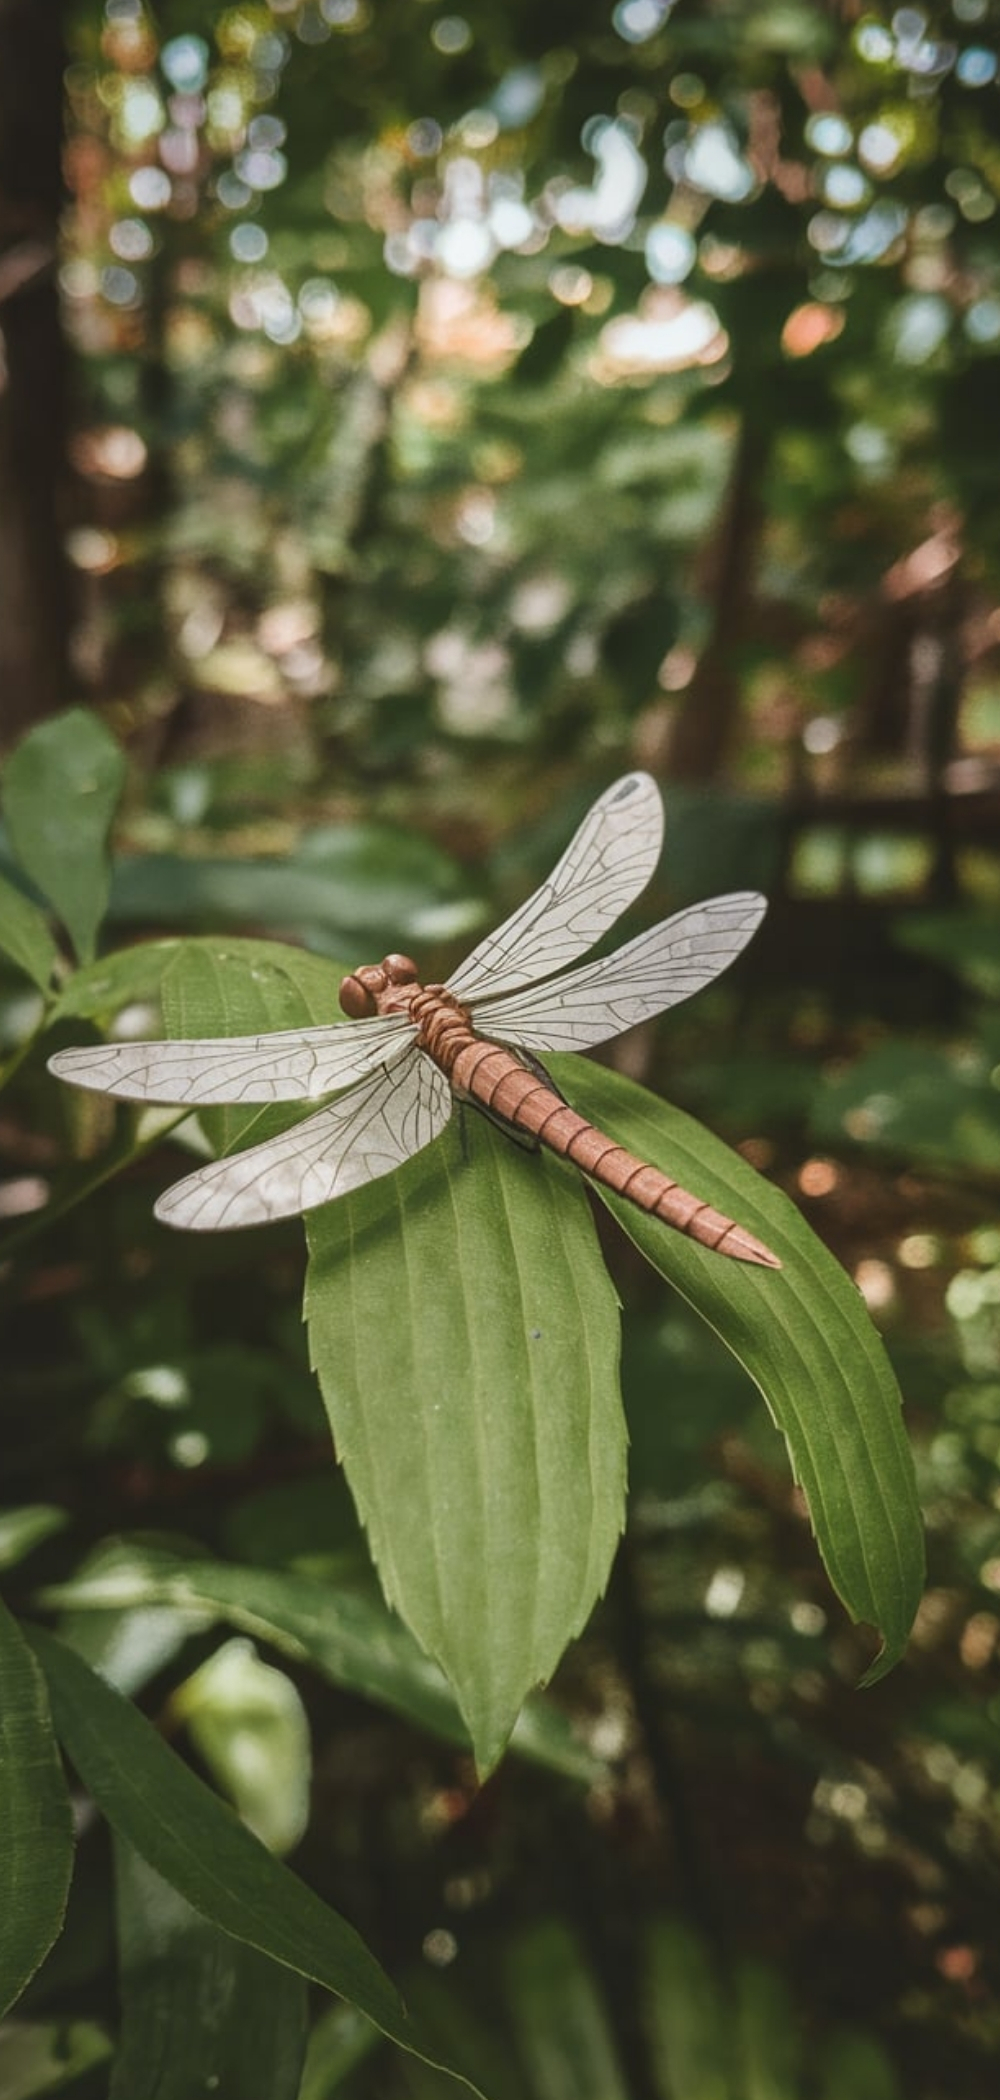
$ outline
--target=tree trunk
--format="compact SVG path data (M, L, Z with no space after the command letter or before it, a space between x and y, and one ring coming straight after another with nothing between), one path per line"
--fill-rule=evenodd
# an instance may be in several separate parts
M723 773L738 738L741 696L740 653L753 600L755 567L763 512L762 481L770 450L770 436L763 414L744 413L715 551L711 630L690 684L676 705L670 729L666 769L670 781L701 785L710 784Z
M63 0L0 0L0 495L0 737L6 742L65 702L68 628L68 581L59 514L59 497L64 467L65 371L56 279L58 223L62 199Z

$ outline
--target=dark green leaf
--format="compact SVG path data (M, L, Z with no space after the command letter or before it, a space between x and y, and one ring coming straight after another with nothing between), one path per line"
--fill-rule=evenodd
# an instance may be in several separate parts
M760 1959L743 1959L736 1968L736 2015L735 2028L740 2065L739 2090L750 2100L797 2100L801 2091L802 2037L789 1985L777 1969Z
M661 2089L664 2093L697 2096L697 2100L733 2100L731 2022L713 1958L701 1935L683 1918L666 1916L655 1920L648 1930L644 1979L645 2022Z
M537 324L527 345L518 358L514 371L516 381L524 385L543 386L554 378L569 350L574 338L575 319L572 310L565 306L556 306L552 312Z
M31 730L13 752L4 775L4 812L13 847L23 869L51 903L69 933L79 959L86 964L93 958L96 935L107 903L110 881L107 838L125 781L125 762L120 748L96 717L82 709L72 709Z
M0 2091L6 2100L37 2100L37 2096L60 2093L112 2055L111 2037L94 2022L85 2020L24 2021L13 2018L4 2021L0 2033Z
M964 1044L955 1049L899 1039L878 1045L843 1072L830 1079L813 1101L811 1131L823 1142L849 1140L880 1147L935 1166L972 1169L981 1173L1000 1173L1000 1094L992 1080L994 1058L987 1040L971 1055Z
M822 2100L901 2100L903 2087L883 2046L875 2037L852 2029L845 2029L831 2037L826 2046L823 2059Z
M240 1941L349 2000L401 2047L425 2054L391 1982L352 1927L266 1851L203 1782L179 1760L140 1713L101 1680L63 1643L35 1628L31 1637L48 1679L57 1732L81 1779L113 1829L202 1916Z
M359 951L368 940L380 954L387 940L456 938L477 924L483 912L456 863L421 838L387 826L344 824L307 833L293 855L275 859L197 858L168 854L139 855L115 863L108 915L119 921L180 924L245 923L290 930L314 928L348 941L354 961L378 959Z
M323 2014L315 2023L309 2034L299 2100L336 2100L346 2088L345 2082L350 2071L367 2057L381 2041L375 2030L352 2007L338 2006Z
M464 1747L470 1741L444 1676L378 1594L301 1574L203 1561L179 1561L141 1547L118 1544L109 1573L88 1566L74 1581L44 1590L41 1600L46 1607L72 1610L75 1621L127 1613L129 1622L174 1616L181 1627L219 1618L317 1669L333 1683L398 1712L432 1734ZM569 1721L548 1701L530 1698L519 1717L510 1746L538 1764L593 1785L607 1770L572 1730Z
M899 921L894 928L895 937L903 948L930 958L992 1001L1000 997L1000 956L998 952L996 912L981 908L925 914Z
M73 1838L69 1798L50 1717L43 1675L11 1614L0 1603L0 2015L16 2001L58 1937L64 1917L72 1870Z
M523 1930L512 1944L507 1963L510 2016L531 2081L531 2091L542 2100L627 2100L627 2087L607 2013L583 1947L573 1931L558 1919L540 1921Z
M65 1511L53 1505L45 1504L27 1504L18 1507L0 1511L0 1568L15 1566L37 1546L65 1527L69 1520Z
M191 2100L191 2094L215 2092L230 2100L296 2100L304 2057L307 2020L307 1994L303 1978L206 1921L121 1838L114 1846L121 2010L121 2027L108 2100Z
M898 1387L886 1354L856 1287L785 1197L694 1120L630 1082L577 1058L562 1055L546 1061L574 1106L610 1135L754 1232L783 1262L779 1272L716 1256L619 1198L604 1197L620 1223L648 1258L704 1317L753 1377L788 1445L793 1471L806 1494L817 1542L835 1590L852 1616L877 1626L885 1646L865 1681L873 1681L900 1658L920 1595L925 1567L912 1457L903 1431Z
M58 951L43 913L25 894L0 875L0 951L24 971L43 992L48 989L58 957Z

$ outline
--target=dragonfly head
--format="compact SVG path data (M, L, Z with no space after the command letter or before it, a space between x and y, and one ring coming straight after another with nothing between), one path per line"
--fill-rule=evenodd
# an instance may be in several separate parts
M381 1013L403 1010L404 1002L392 1002L391 995L395 989L418 984L417 966L408 956L390 953L378 966L361 966L342 981L339 994L341 1009L352 1019L367 1018Z

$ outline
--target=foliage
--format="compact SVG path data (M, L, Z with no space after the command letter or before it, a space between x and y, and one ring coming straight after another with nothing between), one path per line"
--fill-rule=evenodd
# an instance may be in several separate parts
M769 781L850 761L853 735L882 759L900 752L900 704L914 617L948 630L957 589L978 593L994 579L993 480L979 465L1000 337L991 126L996 10L873 11L855 19L783 3L747 11L645 0L544 11L480 0L467 16L425 17L400 4L131 7L102 24L96 0L77 0L73 99L77 253L66 274L92 402L76 451L95 498L75 555L108 610L130 606L118 646L103 651L97 677L131 723L164 709L161 624L173 638L167 678L224 741L238 696L292 711L280 762L300 777L318 762L388 788L414 774L442 790L472 746L500 783L523 752L593 754L639 724L656 749L671 739L675 775L704 779L754 731L756 775ZM713 527L718 535L710 583L700 554ZM169 490L169 535L149 513Z
M558 1167L545 1174L487 1130L346 1198L312 1221L306 1297L312 1349L341 1457L390 1599L452 1682L482 1768L495 1764L530 1686L547 1678L602 1587L622 1514L623 1465L614 1305L581 1193ZM716 1257L640 1220L627 1227L751 1366L788 1436L822 1549L846 1604L883 1628L886 1664L897 1657L912 1616L921 1564L896 1389L857 1301L841 1292L834 1267L777 1193L756 1190L750 1169L612 1074L595 1089L565 1074L571 1092L654 1161L690 1154L689 1172L714 1200L728 1200L781 1247L784 1269L765 1283L751 1271L724 1284ZM141 1720L58 1641L31 1635L47 1677L56 1733L123 1846L118 1894L124 1931L135 1905L137 1946L148 1929L193 1944L184 1961L208 1960L194 1916L342 1994L398 2042L427 2053L362 1944L222 1812ZM80 1011L109 1018L154 996L174 1034L244 1033L323 1020L334 1006L331 966L305 952L261 942L197 940L136 945L62 980L38 1014L35 1032ZM226 1580L243 1624L310 1659L340 1653L339 1679L450 1726L402 1650L385 1676L351 1659L338 1625L352 1605L333 1588L278 1588L276 1605L256 1604L254 1575L123 1555L98 1558L51 1596L76 1611L164 1609L168 1655L179 1652L190 1627L225 1612ZM293 1689L245 1643L220 1648L174 1692L173 1711L251 1825L278 1851L296 1842L305 1742ZM12 837L32 836L32 811L51 808L64 764L56 722L22 744L8 772L5 806ZM163 1133L164 1115L142 1110L134 1135L95 1155L81 1182L55 1194L55 1218L134 1163ZM90 826L87 780L59 797L76 895L94 894L87 857L103 868L111 805L80 842L72 813L79 798ZM202 1119L224 1149L280 1126L280 1112L216 1109ZM150 1367L135 1389L172 1406L197 1374L181 1360ZM573 1770L552 1724L534 1736L535 1754ZM68 1825L53 1870L54 1936L65 1897ZM212 1439L238 1456L251 1429L246 1417ZM8 1241L13 1254L48 1224L43 1210ZM54 903L66 893L54 846L51 875L36 856ZM123 1663L102 1644L93 1658L118 1676ZM53 1754L44 1715L35 1712L40 1752ZM231 1340L236 1404L246 1377ZM198 1462L199 1430L187 1430L187 1462ZM207 1403L222 1399L217 1352ZM11 960L25 959L18 922ZM23 1665L12 1624L12 1670ZM267 1798L281 1784L283 1811Z
M4 1368L2 1840L0 2087L6 2095L188 2093L210 2077L231 2100L394 2100L453 2090L723 2100L988 2100L1000 2038L995 1912L1000 1236L997 1226L997 481L991 436L1000 335L995 0L858 10L709 0L476 4L456 17L395 0L71 0L58 12L69 34L66 222L58 267L74 413L60 491L31 439L31 531L69 526L76 708L12 752L0 853L0 1299ZM361 1201L257 1236L164 1236L150 1212L177 1155L243 1142L236 1111L186 1124L53 1087L44 1055L92 1036L329 1021L340 959L410 945L434 974L543 876L599 786L635 763L663 777L668 848L643 920L716 889L764 887L772 910L745 969L606 1071L565 1061L559 1083L782 1241L776 1290L602 1207L476 1125ZM0 302L14 419L35 282L54 308L56 270L2 164ZM859 1694L873 1644L838 1609L882 1625L886 1666L905 1641L918 1569L900 1379L929 1533L930 1585L902 1666ZM549 1689L529 1697L489 1786L474 1771L496 1757L524 1688L579 1628ZM597 1601L623 1512L616 1292L629 1449L627 1522L606 1596ZM43 355L24 432L61 429ZM482 1229L486 1189L510 1214L504 1261ZM57 1739L75 1774L74 1856ZM369 1531L330 1459L330 1421ZM0 442L0 508L13 519L9 456ZM504 1641L476 1639L488 1594Z

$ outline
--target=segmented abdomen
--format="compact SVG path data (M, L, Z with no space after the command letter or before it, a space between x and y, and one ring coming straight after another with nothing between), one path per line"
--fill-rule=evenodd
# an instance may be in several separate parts
M738 1224L614 1142L577 1113L511 1052L476 1035L457 1002L438 1001L425 990L410 1010L421 1026L421 1042L445 1073L456 1092L470 1096L487 1109L571 1161L586 1175L709 1248L737 1259L773 1267L781 1266L770 1250Z

